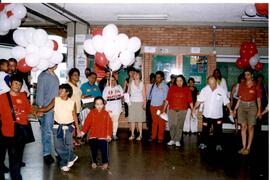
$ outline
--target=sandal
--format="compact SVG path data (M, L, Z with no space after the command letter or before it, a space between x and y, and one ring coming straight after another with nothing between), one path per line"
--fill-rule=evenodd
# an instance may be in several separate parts
M108 163L104 164L101 166L102 171L103 170L109 169L108 168Z
M244 152L245 148L243 148L239 150L238 153L241 154Z
M139 135L136 139L137 141L141 141L142 137L140 136Z
M249 149L245 149L242 153L243 155L247 155L251 152L250 151Z
M129 140L133 140L135 137L134 136L130 136L129 139Z
M92 163L92 165L91 165L93 169L96 169L97 168L97 164L96 163Z

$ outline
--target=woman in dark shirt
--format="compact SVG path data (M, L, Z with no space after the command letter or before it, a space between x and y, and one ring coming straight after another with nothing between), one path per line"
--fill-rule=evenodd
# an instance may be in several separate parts
M186 133L197 133L197 129L198 123L197 117L193 117L191 116L192 110L189 108L187 112L187 114L185 120L184 127L183 131ZM194 105L195 104L197 99L198 91L196 87L195 86L195 82L194 77L193 79L192 77L188 79L188 86L191 91L192 95L192 99Z

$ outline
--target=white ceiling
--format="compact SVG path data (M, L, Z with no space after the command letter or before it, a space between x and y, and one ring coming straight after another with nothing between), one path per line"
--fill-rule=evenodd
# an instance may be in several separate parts
M110 23L119 24L150 25L209 25L232 26L245 26L268 27L268 23L254 22L245 22L241 21L241 16L244 15L244 9L248 4L231 3L201 4L131 4L102 4L68 3L66 4L58 4L58 5L75 14L81 18L87 21L91 24L106 24ZM117 16L123 14L164 14L168 15L168 21L150 21L142 20L138 21L132 20L126 21L120 20L122 21L117 20ZM66 18L62 16L40 3L36 4L32 3L25 3L26 6L59 22L66 23L70 21Z

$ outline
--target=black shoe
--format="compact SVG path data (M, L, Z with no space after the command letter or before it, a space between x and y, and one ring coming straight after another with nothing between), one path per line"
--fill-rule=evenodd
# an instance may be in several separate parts
M1 167L1 168L4 173L9 173L9 168L4 165Z
M27 165L23 162L21 162L20 165L20 167L25 167Z
M49 165L55 162L54 161L54 160L51 155L46 155L48 156L44 156L44 162Z

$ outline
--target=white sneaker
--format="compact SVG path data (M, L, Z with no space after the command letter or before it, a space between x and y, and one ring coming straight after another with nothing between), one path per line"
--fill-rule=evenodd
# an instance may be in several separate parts
M62 168L61 166L61 170L65 172L67 172L71 169L67 166L63 166Z
M202 143L199 145L199 149L203 150L207 148L206 144Z
M70 168L74 165L75 161L77 161L78 157L79 156L76 156L73 161L68 162L67 167Z
M172 140L171 140L166 144L170 146L175 144L176 143Z
M180 142L176 142L175 145L176 147L180 147L181 146Z

